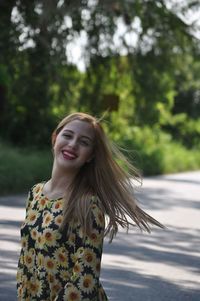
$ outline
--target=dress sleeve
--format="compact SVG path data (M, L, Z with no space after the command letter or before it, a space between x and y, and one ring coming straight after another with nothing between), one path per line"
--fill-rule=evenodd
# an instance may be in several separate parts
M22 234L23 230L22 231L24 224L25 221L24 220L21 226L21 248L19 257L18 261L17 270L16 279L17 283L16 284L17 288L17 292L18 300L21 300L22 294L22 283L23 269L24 265L23 262L24 250L26 242L23 238ZM25 205L26 215L27 215L28 210L30 206L30 204L33 198L33 195L32 188L31 188L28 193L26 200L26 207Z
M74 255L74 264L72 274L70 281L68 281L55 299L55 301L65 301L78 300L82 301L95 300L99 300L98 296L100 285L99 281L100 273L101 259L102 253L105 223L104 215L97 203L93 203L91 212L92 216L92 230L90 235L83 237L82 230L80 226L76 227L76 249Z
M41 183L37 183L39 184L36 184L32 187L31 188L28 193L28 195L26 201L26 214L28 211L30 206L32 201L33 201L36 195L37 198L37 196L40 192L40 187Z

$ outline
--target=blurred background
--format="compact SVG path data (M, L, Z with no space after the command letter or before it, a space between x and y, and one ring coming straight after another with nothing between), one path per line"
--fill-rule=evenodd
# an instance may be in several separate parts
M25 192L33 183L49 178L52 163L51 142L51 134L58 121L70 112L83 111L99 117L104 116L104 127L110 138L123 148L129 150L130 159L142 172L145 176L200 169L200 1L184 0L85 0L79 1L49 0L43 1L37 0L0 0L0 195Z

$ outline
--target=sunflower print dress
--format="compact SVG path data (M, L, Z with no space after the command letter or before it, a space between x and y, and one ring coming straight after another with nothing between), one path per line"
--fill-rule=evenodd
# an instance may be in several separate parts
M62 221L62 217L63 199L52 200L43 195L42 190L44 183L40 183L33 186L29 193L26 209L26 217L21 227L21 251L18 264L17 279L17 293L19 301L108 301L107 297L99 281L105 222L104 216L98 205L98 199L94 197L91 198L91 204L93 220L93 229L91 235L83 239L81 226L77 223L72 225L71 230L67 236L59 231L59 227Z

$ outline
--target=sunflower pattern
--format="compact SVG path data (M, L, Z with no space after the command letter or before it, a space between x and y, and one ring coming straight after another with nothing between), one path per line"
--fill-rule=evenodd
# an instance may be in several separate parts
M99 280L101 259L105 224L104 216L98 205L98 199L94 197L91 198L91 207L93 219L93 228L92 233L83 239L82 230L81 226L77 223L69 224L70 230L67 235L60 232L59 227L62 222L62 218L63 199L52 200L43 195L42 190L44 183L40 183L33 186L29 193L26 206L26 217L24 222L21 227L21 251L18 264L17 279L17 287L18 301L108 301L107 297L103 289Z

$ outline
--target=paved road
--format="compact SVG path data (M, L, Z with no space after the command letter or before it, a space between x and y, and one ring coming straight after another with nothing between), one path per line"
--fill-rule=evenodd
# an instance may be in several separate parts
M158 177L144 178L142 189L138 189L137 195L143 208L167 226L167 230L154 229L151 235L140 232L134 229L130 229L129 235L121 230L112 244L110 244L105 240L101 279L110 301L196 301L200 301L200 255L199 251L200 247L200 172L192 172ZM15 278L17 261L20 248L19 239L19 230L20 224L24 216L24 208L25 196L0 197L0 301L16 301L15 288Z

